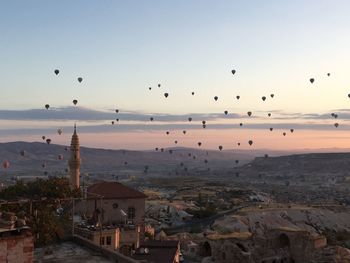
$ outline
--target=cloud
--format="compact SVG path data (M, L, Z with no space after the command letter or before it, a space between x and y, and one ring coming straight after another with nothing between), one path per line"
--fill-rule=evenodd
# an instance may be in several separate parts
M226 116L222 113L192 113L179 115L169 114L151 113L127 111L121 111L117 113L113 110L106 111L100 110L96 110L80 107L64 107L60 108L50 108L49 110L43 109L15 110L0 110L0 119L5 120L63 120L86 121L114 120L118 117L120 120L137 121L149 121L152 116L155 121L166 122L172 122L187 121L188 117L192 117L195 120L214 120L222 118L232 119L244 117L243 115L232 113Z

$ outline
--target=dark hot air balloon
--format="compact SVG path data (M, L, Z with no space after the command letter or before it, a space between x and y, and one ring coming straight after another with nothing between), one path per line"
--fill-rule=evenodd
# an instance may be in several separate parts
M251 111L248 111L247 114L249 117L253 114L252 113Z
M266 99L265 95L264 97L263 95L262 100L265 101Z
M75 105L79 102L75 99L73 101L74 106Z
M214 100L217 101L218 99L217 95L216 97L215 95Z
M57 69L55 69L54 72L57 76L59 74L59 70Z
M10 165L9 161L5 160L6 161L3 161L2 165L4 169L8 169Z
M252 142L254 141L250 140L248 142L250 146L254 143Z
M78 77L78 81L80 84L83 80L83 78L82 77Z
M312 83L310 84L314 83L315 79L314 78L310 78L310 80L308 80Z
M220 151L223 149L223 146L219 145L221 146L218 147Z
M236 70L232 69L231 72L234 76L235 72L236 74Z
M49 109L50 105L48 104L46 104L45 107L47 109Z
M170 95L168 93L164 93L164 95L166 98Z

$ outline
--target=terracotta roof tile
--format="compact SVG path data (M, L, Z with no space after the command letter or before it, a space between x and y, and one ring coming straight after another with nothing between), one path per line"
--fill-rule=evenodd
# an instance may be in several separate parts
M128 199L143 198L147 198L147 196L143 193L117 182L102 182L94 184L88 187L87 191L88 197L96 197L96 195L99 195L104 197L102 198L111 199Z

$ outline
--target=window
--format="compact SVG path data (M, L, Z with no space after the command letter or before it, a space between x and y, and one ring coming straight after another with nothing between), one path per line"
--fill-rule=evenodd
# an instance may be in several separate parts
M134 219L135 217L135 208L133 207L129 207L128 210L128 219Z
M106 239L106 245L111 245L111 236L107 236Z
M100 244L102 245L106 244L105 243L104 237L101 237L100 240Z

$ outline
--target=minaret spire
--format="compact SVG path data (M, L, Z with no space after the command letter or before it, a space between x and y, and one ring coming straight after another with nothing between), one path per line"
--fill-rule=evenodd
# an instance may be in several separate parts
M70 174L70 185L72 189L79 188L80 186L80 166L81 162L80 157L80 149L79 138L76 131L76 122L74 125L74 132L72 136L70 149L71 153L71 155L68 164L69 164Z

